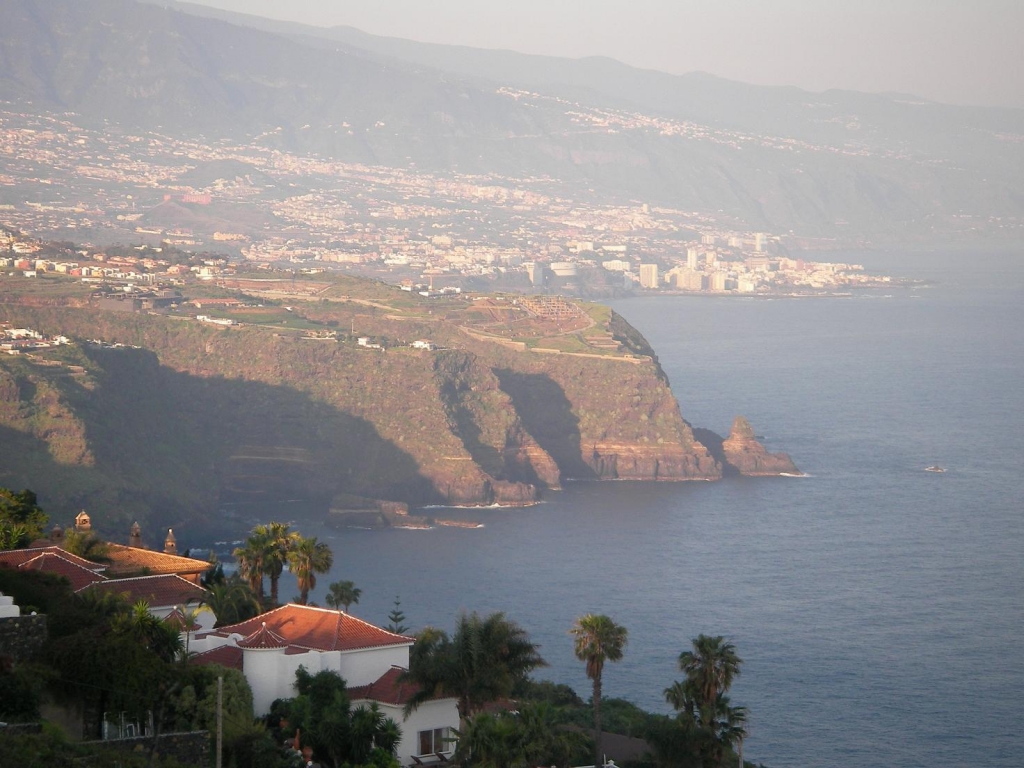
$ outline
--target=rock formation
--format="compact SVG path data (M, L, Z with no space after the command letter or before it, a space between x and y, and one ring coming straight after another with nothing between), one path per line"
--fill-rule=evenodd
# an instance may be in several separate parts
M796 474L800 472L786 453L768 453L762 444L757 440L753 429L745 417L736 416L729 435L722 443L722 451L727 468L731 468L743 475L759 476L789 474Z

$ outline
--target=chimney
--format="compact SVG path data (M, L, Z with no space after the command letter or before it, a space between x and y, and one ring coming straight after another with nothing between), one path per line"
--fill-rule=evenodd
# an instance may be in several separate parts
M128 545L132 547L137 548L143 548L141 536L141 527L137 521L131 525Z
M175 555L177 554L177 549L176 540L173 533L173 530L169 528L165 539L163 552L166 554Z

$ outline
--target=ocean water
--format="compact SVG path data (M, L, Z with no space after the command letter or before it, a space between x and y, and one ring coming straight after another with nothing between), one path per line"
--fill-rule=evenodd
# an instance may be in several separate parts
M606 667L604 692L665 713L663 690L678 678L676 659L698 633L724 634L745 661L730 697L751 713L745 757L772 766L1020 766L1024 752L1024 563L1024 262L1018 254L865 255L891 272L936 280L932 286L859 293L851 298L770 300L663 297L624 300L613 305L652 341L688 421L725 434L735 414L745 414L770 450L786 450L808 478L740 478L714 483L573 483L532 509L452 511L451 515L482 521L485 528L418 531L318 531L335 549L335 567L312 595L316 601L334 579L353 579L364 593L353 614L383 624L397 595L412 630L430 624L450 629L459 610L504 611L528 630L551 665L536 676L573 685L586 699L590 684L572 652L568 629L583 612L605 612L630 630L625 658ZM922 471L935 462L949 469L944 475Z

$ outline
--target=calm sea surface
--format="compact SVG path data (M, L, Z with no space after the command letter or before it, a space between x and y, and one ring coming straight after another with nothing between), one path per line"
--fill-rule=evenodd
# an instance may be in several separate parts
M676 657L698 633L726 634L745 661L731 698L751 711L746 757L773 766L1019 766L1024 764L1024 386L1024 258L964 255L862 256L892 272L937 280L934 286L869 292L850 298L769 300L663 297L625 300L614 304L654 345L688 421L725 434L736 414L746 415L771 450L787 450L809 478L734 479L716 483L576 483L531 509L458 511L451 514L485 522L485 528L420 531L320 531L335 551L336 565L313 596L320 601L329 581L353 578L365 593L352 613L383 624L397 594L412 629L431 624L450 629L459 610L504 611L528 630L552 666L537 676L571 684L587 698L590 684L572 654L568 628L584 612L605 612L630 630L624 661L606 667L604 693L667 712L662 692L677 677ZM933 462L949 468L944 475L922 471Z

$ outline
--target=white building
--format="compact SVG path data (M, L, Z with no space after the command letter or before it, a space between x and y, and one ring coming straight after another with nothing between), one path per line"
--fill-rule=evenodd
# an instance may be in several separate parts
M197 654L194 663L214 663L241 670L252 688L255 715L267 714L274 699L295 697L295 673L301 665L311 674L332 670L345 680L353 705L376 702L383 712L399 724L402 731L397 757L403 766L424 760L438 762L437 754L451 755L455 746L446 741L451 730L459 726L456 698L438 698L424 703L406 718L402 710L417 690L414 684L401 681L401 675L408 667L412 638L392 633L340 611L292 604L288 604L241 623L195 634L189 645Z
M659 282L659 272L657 264L641 263L639 271L641 287L648 289L656 289L660 287Z

